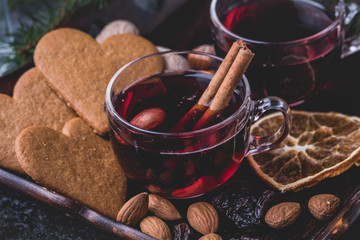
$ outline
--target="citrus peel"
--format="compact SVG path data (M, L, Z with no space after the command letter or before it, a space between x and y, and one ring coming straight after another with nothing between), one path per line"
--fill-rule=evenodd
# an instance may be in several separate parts
M355 116L349 116L344 114L333 112L324 113L320 112L292 111L292 126L289 135L281 144L278 148L259 154L247 157L250 165L263 180L281 192L296 191L313 186L326 178L338 175L350 168L355 163L360 160L360 118ZM266 116L255 123L251 128L253 136L264 136L272 133L282 125L282 113L274 113Z

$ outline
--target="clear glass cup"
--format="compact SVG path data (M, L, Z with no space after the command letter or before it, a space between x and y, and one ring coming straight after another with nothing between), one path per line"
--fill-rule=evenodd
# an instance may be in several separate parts
M329 83L332 79L339 60L360 50L360 45L357 25L360 21L358 11L359 7L355 2L347 3L343 0L274 0L270 1L262 0L212 0L210 7L211 27L213 38L215 42L217 55L222 56L228 51L233 41L240 39L244 40L255 55L251 65L246 73L253 91L254 99L269 95L281 97L291 106L295 106L301 104L310 96L329 87Z
M268 97L255 101L251 99L249 83L244 75L236 89L228 107L229 113L212 126L198 130L177 133L142 129L131 124L131 116L138 112L139 106L145 105L145 109L152 107L153 100L163 108L167 114L173 116L179 113L180 117L190 109L204 90L221 63L222 59L216 56L204 53L189 51L167 51L146 56L133 61L121 68L113 77L108 86L106 94L106 110L110 127L110 133L114 151L128 178L132 181L141 185L148 191L170 198L189 198L201 195L219 186L229 179L237 170L245 156L262 152L274 148L285 139L289 132L291 121L291 114L288 105L278 97ZM268 110L283 112L284 120L282 126L270 136L253 136L250 132L250 125ZM174 65L165 64L166 68L159 72L144 72L145 67L152 59L160 57L165 60L175 56L185 61L189 53L197 57L205 57L209 60L206 69L198 70L183 63L184 68L180 68L179 61ZM134 76L134 80L140 79L123 89L123 82L129 80L129 76ZM173 105L168 106L175 98L180 99ZM173 109L179 105L179 109Z

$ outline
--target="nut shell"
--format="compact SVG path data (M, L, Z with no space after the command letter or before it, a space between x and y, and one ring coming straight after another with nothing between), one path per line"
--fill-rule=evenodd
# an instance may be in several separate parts
M170 240L172 239L171 232L169 228L166 223L159 218L155 216L149 216L145 218L140 222L140 228L142 232L157 239L166 240Z
M274 228L276 229L280 229L290 225L294 223L299 216L300 216L301 210L300 204L295 202L284 202L276 205L270 208L267 212L265 216L265 221L269 226Z
M149 211L153 212L156 216L164 220L170 221L174 220L178 220L182 218L179 212L173 204L168 200L164 198L154 194L149 194L149 203L148 207Z
M101 31L96 37L96 41L100 43L104 41L107 38L114 35L121 34L130 34L139 35L139 30L136 26L136 25L129 21L125 20L116 20L111 22L110 22L106 25L104 27Z
M340 204L340 199L334 195L330 194L318 194L320 195L316 195L311 198L310 199L308 203L308 207L312 215L319 220L326 220L330 218L336 211L338 207Z
M116 220L126 225L132 226L137 224L146 214L148 210L148 204L149 200L148 193L144 192L137 195L128 200L123 206L120 210L117 216Z
M163 56L165 64L165 70L168 71L184 71L190 69L189 63L188 62L186 58L180 55L172 53L168 53L170 54L164 54ZM171 50L171 49L160 46L156 46L156 47L159 52L163 52Z
M198 203L191 204L188 209L187 212L187 216L189 224L196 230L204 235L216 232L218 228L219 223L218 214L214 207L210 204L206 202L196 202Z

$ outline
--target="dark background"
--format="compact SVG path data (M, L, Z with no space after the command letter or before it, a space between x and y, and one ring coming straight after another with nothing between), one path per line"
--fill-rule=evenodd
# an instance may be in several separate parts
M121 18L131 20L139 27L142 36L146 37L155 44L179 50L190 49L204 43L211 43L209 9L210 0L152 1L140 1L120 0L111 2L103 10L96 10L87 8L81 9L64 21L60 26L68 26L78 28L94 35L109 21ZM0 184L0 239L118 239L113 235L97 228L77 217L41 202ZM360 98L360 54L355 54L339 62L335 77L336 81L333 88L314 97L296 109L320 111L337 111L347 114L360 116L359 102ZM352 190L360 185L359 169L352 168L340 177L327 181L318 187L331 185L335 182L334 187L339 188L350 186ZM0 78L0 92L11 95L13 86L20 75L28 68L32 66L31 62L22 68L7 76ZM354 225L338 239L352 239L360 234L359 218ZM355 209L358 217L360 209Z

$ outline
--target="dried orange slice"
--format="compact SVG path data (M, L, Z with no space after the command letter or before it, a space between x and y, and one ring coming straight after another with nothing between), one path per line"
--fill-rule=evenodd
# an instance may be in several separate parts
M269 151L248 157L248 161L257 174L268 183L282 192L293 191L298 191L304 188L311 187L326 178L338 175L351 167L354 163L360 159L360 117L350 116L334 112L324 113L318 112L292 111L292 125L290 133L280 147ZM281 113L274 113L266 116L255 123L251 129L253 135L258 136L263 136L268 135L277 130L282 123L283 119Z

